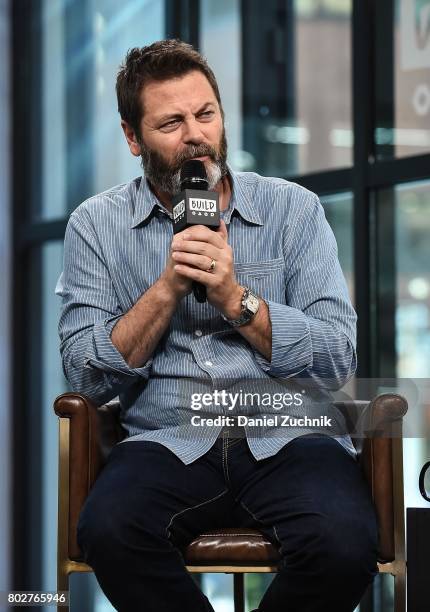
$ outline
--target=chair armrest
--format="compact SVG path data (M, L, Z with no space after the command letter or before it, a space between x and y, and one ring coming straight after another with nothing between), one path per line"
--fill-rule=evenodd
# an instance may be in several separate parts
M387 393L376 396L363 411L360 417L358 425L358 432L362 439L362 448L360 456L360 463L370 488L375 507L378 520L379 536L379 552L378 557L381 562L390 562L399 556L398 551L399 546L404 545L404 515L402 445L402 420L408 409L407 400L403 397L393 393Z
M371 402L357 401L336 402L337 407L343 411L365 477L369 486L377 515L379 534L378 557L381 562L390 562L396 558L396 540L402 530L403 512L402 431L402 420L408 409L407 401L402 396L392 393L377 395Z
M402 396L392 393L385 393L377 396L371 401L356 400L344 401L337 401L333 404L341 410L345 418L348 433L350 433L354 444L360 455L364 439L368 438L385 437L393 438L393 432L399 424L401 427L402 420L408 409L407 402Z
M115 444L125 437L125 433L119 423L119 417L120 407L119 402L114 402L98 407L88 398L80 394L72 392L60 395L54 402L54 411L60 418L60 462L68 462L62 468L68 470L68 490L60 490L59 495L67 495L67 505L69 513L69 529L68 540L69 557L73 560L81 560L81 552L76 541L76 531L80 512L87 496L93 484L106 461L108 455Z
M385 393L375 397L364 410L360 416L360 430L364 433L366 438L386 437L391 438L397 434L396 427L402 425L402 420L408 409L407 401L403 396L393 393Z

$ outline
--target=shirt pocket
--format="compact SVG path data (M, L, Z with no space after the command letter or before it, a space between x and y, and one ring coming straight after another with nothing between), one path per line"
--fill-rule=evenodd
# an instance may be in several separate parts
M235 262L234 266L236 278L239 283L248 287L263 298L278 303L285 304L286 272L284 258L278 258L256 262Z

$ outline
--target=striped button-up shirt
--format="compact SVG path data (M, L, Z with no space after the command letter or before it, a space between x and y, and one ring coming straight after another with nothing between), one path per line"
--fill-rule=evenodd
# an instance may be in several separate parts
M180 302L165 333L148 361L135 368L130 367L111 340L112 328L160 276L165 268L173 233L171 213L160 203L142 177L118 186L85 201L70 215L65 237L63 270L55 292L63 298L59 324L60 348L64 373L73 389L86 395L99 406L119 396L121 407L121 420L130 440L155 441L167 446L187 465L209 450L227 422L216 416L269 414L268 409L251 408L241 395L234 409L224 401L196 405L201 393L232 387L241 393L262 385L268 390L297 391L302 399L283 408L277 416L316 414L307 400L304 381L321 390L340 388L353 374L356 366L355 345L356 316L349 299L345 281L338 260L336 243L317 196L296 184L281 179L231 171L232 195L228 209L222 215L228 228L228 241L233 250L235 276L240 284L248 286L268 304L272 333L272 352L270 362L224 320L216 309L208 303L200 304L191 293ZM249 447L257 460L273 455L290 440L307 431L280 426L279 421L255 421L259 426L250 426L248 416L244 426ZM344 431L335 438L349 451L354 452L350 437ZM320 402L317 412L335 413L327 402ZM203 417L214 419L206 426L201 425Z

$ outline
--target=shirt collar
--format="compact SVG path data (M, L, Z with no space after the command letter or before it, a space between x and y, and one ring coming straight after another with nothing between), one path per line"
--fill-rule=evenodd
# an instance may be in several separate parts
M245 176L241 173L234 172L228 165L229 176L230 175L232 183L232 195L230 200L230 204L225 216L226 223L228 223L234 211L238 212L242 218L251 223L258 225L263 225L263 222L251 195Z
M131 229L135 228L146 220L151 214L154 208L156 207L163 211L167 216L171 217L171 214L159 200L151 190L147 181L144 175L135 180L137 187L135 195L135 200L134 211L132 217Z
M263 225L260 215L255 206L250 195L246 181L242 175L233 171L228 164L227 166L232 185L232 192L229 207L224 213L224 219L228 225L234 211L238 212L242 218L251 223L258 225ZM162 204L151 190L147 181L142 175L136 190L134 211L132 217L131 229L135 228L146 220L151 214L154 208L157 207L168 216L172 218L171 212Z

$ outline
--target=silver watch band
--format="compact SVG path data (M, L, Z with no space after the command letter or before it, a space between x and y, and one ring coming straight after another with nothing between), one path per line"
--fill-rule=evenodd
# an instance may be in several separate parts
M242 310L239 318L234 320L229 319L223 315L221 315L224 320L229 323L230 326L234 327L238 327L247 324L255 316L258 311L260 304L260 300L258 296L245 286L244 291L241 302L242 306Z

